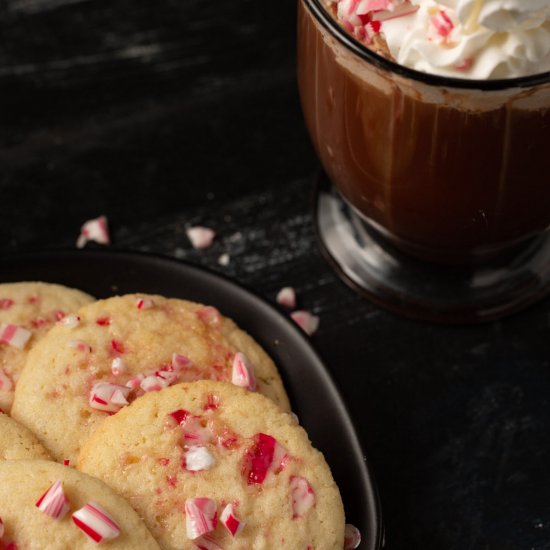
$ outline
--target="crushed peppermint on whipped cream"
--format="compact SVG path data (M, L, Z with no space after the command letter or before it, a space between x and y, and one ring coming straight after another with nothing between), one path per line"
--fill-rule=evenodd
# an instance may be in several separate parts
M387 46L387 53L395 61L404 66L428 73L461 78L482 79L513 78L550 71L550 2L546 0L326 0L333 8L340 23L359 40L371 48L375 40L381 37Z

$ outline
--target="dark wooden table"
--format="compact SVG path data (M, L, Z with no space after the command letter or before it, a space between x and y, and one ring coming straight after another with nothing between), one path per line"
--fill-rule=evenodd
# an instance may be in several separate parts
M512 318L483 326L444 327L402 319L381 310L356 295L339 280L318 251L311 210L312 178L317 166L301 117L295 79L295 6L293 2L134 0L1 0L0 11L0 255L73 247L83 221L103 213L109 218L114 248L154 252L182 259L225 273L271 300L282 286L296 286L300 306L315 311L322 321L312 340L339 386L358 425L366 453L379 483L389 549L454 550L550 550L550 303L549 299ZM219 235L211 249L194 251L185 234L186 226L196 224L213 227ZM217 263L222 253L231 255L227 267Z

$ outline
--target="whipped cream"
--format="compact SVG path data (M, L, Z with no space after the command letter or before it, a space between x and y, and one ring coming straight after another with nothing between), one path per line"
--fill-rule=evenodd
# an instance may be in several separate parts
M337 4L337 16L344 26L358 38L370 46L377 34L385 39L390 56L399 64L427 73L461 78L480 79L512 78L550 71L550 0L328 0Z

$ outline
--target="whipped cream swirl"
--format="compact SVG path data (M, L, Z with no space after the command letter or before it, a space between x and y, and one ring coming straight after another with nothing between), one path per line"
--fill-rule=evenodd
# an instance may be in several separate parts
M385 40L391 56L399 64L428 73L461 78L482 79L512 78L550 71L550 0L336 0L338 19L369 46L375 34L380 33Z

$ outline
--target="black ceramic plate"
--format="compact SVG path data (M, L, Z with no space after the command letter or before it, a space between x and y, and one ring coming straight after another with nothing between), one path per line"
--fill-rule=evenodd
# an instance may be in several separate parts
M278 366L295 411L315 446L323 452L341 491L345 507L347 521L356 525L363 535L362 549L375 550L381 546L381 523L379 507L373 481L347 410L325 367L307 339L291 321L261 298L225 278L201 268L166 258L142 254L110 251L60 251L0 260L0 282L39 280L76 287L100 298L131 292L157 293L173 297L180 297L213 305L247 331L262 345Z

